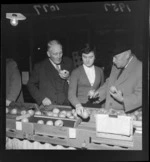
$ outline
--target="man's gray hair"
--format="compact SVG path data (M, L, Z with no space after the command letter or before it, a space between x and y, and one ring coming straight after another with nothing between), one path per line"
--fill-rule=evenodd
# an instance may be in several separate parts
M49 50L53 45L57 45L56 44L61 46L62 47L61 43L57 40L52 40L48 42L47 46L47 50Z

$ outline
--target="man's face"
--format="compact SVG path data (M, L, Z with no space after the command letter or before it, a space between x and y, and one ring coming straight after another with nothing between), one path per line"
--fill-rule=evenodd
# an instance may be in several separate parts
M118 54L113 57L113 63L118 67L116 68L121 68L125 67L128 62L129 56L131 51L129 50L123 52L119 54Z
M87 54L83 53L82 56L83 64L88 67L91 67L93 65L95 58L94 52L91 52Z
M62 60L63 53L61 45L57 44L53 45L47 52L48 58L49 56L51 60L56 64L60 64Z

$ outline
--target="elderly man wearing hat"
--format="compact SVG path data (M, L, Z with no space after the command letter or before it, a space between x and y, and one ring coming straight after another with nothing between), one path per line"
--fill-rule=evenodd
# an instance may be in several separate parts
M99 97L99 102L104 101L102 100L106 99L105 106L106 109L125 110L123 111L128 112L142 107L142 62L138 60L136 56L132 53L130 45L118 44L115 49L113 53L113 64L109 78L108 77L105 83L105 84L96 91L90 96L92 98Z

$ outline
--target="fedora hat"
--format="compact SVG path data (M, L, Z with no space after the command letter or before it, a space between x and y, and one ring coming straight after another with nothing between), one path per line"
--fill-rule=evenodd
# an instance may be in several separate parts
M112 56L118 55L119 54L128 50L131 50L132 46L131 48L131 44L124 42L126 43L122 43L118 42L120 43L116 43L114 49L112 51Z

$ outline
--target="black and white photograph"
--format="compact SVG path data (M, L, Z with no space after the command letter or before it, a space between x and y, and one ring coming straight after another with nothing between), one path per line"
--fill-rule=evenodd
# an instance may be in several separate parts
M18 4L1 4L1 61L2 65L1 76L1 99L2 117L4 129L4 136L1 138L4 144L5 156L7 155L7 151L16 150L22 151L27 150L36 151L34 150L51 151L68 150L72 152L87 150L108 151L134 152L139 151L143 151L148 152L149 118L149 99L148 85L149 79L149 56L148 52L149 42L149 27L150 23L148 15L149 9L149 1L133 0L129 1L70 2ZM148 156L146 152L141 158L147 159Z

